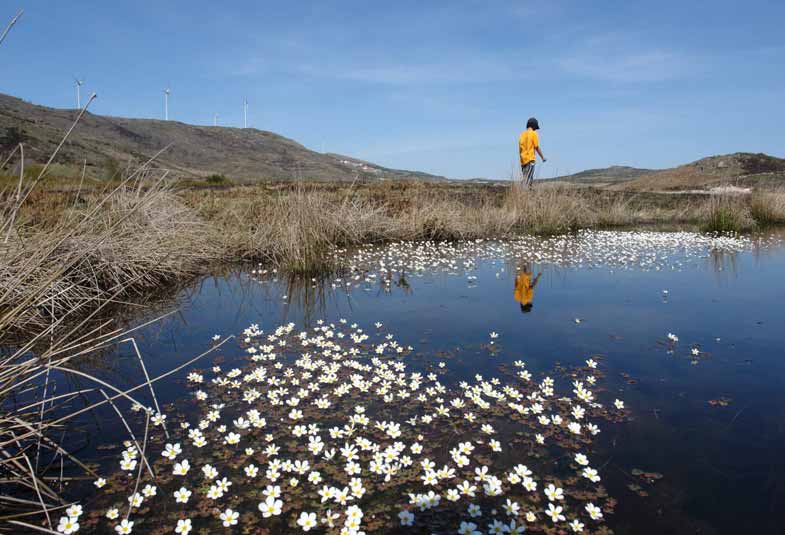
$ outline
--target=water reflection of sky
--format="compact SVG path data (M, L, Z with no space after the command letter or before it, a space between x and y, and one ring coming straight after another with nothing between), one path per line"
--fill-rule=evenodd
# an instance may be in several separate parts
M378 283L361 285L348 292L308 281L292 285L269 280L261 285L244 272L205 279L182 295L180 311L141 332L137 338L151 375L156 375L205 350L214 334L237 334L253 322L267 331L282 323L347 318L370 329L377 320L402 343L413 345L418 353L446 359L455 377L496 373L499 364L523 358L532 370L548 371L555 362L576 363L593 354L603 355L613 394L625 399L636 420L605 437L605 480L621 504L615 522L618 533L704 533L782 532L777 513L785 503L785 362L783 352L785 285L785 251L779 250L712 256L678 270L643 271L602 268L580 269L532 264L532 273L543 273L534 291L532 310L524 315L514 297L516 264L509 260L480 260L472 273L478 280L468 281L466 275L431 274L409 275L404 284L383 292ZM645 489L653 495L644 499L628 490L633 468L664 474L662 481ZM168 379L158 387L159 398L169 403L184 393L179 379ZM117 367L117 376L131 384L138 364L128 350L122 350L125 357ZM495 357L485 349L491 330L500 333ZM664 343L669 332L677 334L680 340L670 355ZM712 407L707 401L723 397L732 399L729 407ZM221 355L242 358L241 352L231 345ZM703 356L693 360L690 349L699 347Z

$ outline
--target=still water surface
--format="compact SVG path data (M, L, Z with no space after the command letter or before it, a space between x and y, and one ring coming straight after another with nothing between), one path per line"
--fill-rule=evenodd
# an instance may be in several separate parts
M267 331L291 321L302 327L346 318L371 330L378 321L402 343L414 346L413 363L447 361L454 381L480 374L493 377L500 365L523 359L531 371L550 371L556 363L580 365L590 355L601 355L611 397L622 398L634 417L632 422L609 427L602 437L596 462L610 495L620 500L616 512L607 522L618 533L784 533L781 517L785 502L785 247L771 244L762 250L751 246L740 252L685 254L676 250L655 268L631 261L619 263L598 261L576 265L489 254L458 258L453 268L402 273L397 271L323 280L284 280L273 273L252 273L250 268L204 279L178 296L178 312L136 334L151 376L161 373L208 348L214 334L238 334L254 322ZM126 348L111 375L133 385L139 370L137 358ZM160 403L175 402L184 395L184 371L156 388ZM530 273L526 299L532 306L521 307L521 273ZM247 357L239 350L224 353L239 366ZM639 476L640 471L663 475L653 482ZM500 333L491 348L489 332ZM669 343L668 333L677 335L679 343ZM104 441L113 434L110 428L100 438Z

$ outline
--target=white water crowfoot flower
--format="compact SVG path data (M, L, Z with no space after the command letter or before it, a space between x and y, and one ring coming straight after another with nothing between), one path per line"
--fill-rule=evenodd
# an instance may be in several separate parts
M266 497L279 498L281 495L281 490L280 486L276 485L268 485L263 492Z
M144 498L142 495L137 492L132 495L128 497L128 501L132 508L133 507L140 507L144 500Z
M78 519L83 513L83 509L81 505L77 504L72 504L67 508L65 512L67 517L76 518Z
M244 472L248 478L254 478L258 475L259 469L254 464L247 465L249 466L244 467Z
M509 516L517 516L519 512L520 508L519 503L507 499L505 504L503 506L505 513Z
M414 514L407 510L403 510L398 513L399 518L401 526L412 526L414 522L415 518Z
M308 531L317 525L316 517L315 513L302 512L297 522L303 531Z
M603 516L601 509L592 503L588 503L585 507L585 509L590 516L591 520L602 520Z
M478 526L472 522L461 522L458 532L459 535L482 535L482 532L477 529Z
M491 535L503 535L506 531L507 526L502 522L497 519L494 519L491 524L488 525L488 533Z
M202 467L202 471L204 475L207 479L213 479L218 476L218 471L212 466L208 464Z
M566 520L566 517L562 514L563 508L562 506L556 506L552 503L548 503L548 508L545 512L551 519L555 523Z
M192 494L192 492L184 487L182 487L173 493L176 503L187 503L189 499Z
M183 461L175 464L173 470L173 475L185 476L188 472L190 468L190 464L188 460L183 460Z
M106 484L106 479L100 477L94 481L94 485L98 488L101 488L105 486Z
M135 522L123 519L119 525L115 526L115 530L118 534L122 535L126 535L132 533L132 529Z
M598 474L597 470L587 467L582 471L582 475L586 478L595 483L599 482L601 478Z
M179 519L175 528L175 533L182 535L188 535L192 528L192 523L190 519Z
M323 514L325 515L321 518L321 522L329 527L335 527L335 521L341 516L337 513L333 513L331 509L329 509ZM344 530L348 531L347 525ZM348 520L347 523L348 526Z
M573 532L578 533L583 532L584 528L584 524L579 521L578 519L573 519L569 524L569 525Z
M619 410L623 410L624 408L624 402L618 399L615 399L614 404L615 408Z
M59 523L57 527L57 531L66 534L64 535L69 535L79 530L78 517L68 516L64 516L60 518Z
M229 527L237 524L239 517L239 513L235 511L228 507L224 512L220 513L219 517L222 521L222 525L225 527Z
M174 444L166 444L164 451L162 452L162 456L171 460L173 460L182 452L181 445L178 443Z
M550 484L544 489L544 493L545 493L549 501L564 500L563 488L557 488L554 484Z
M166 419L166 415L160 414L161 413L156 413L151 419L151 420L155 426L159 426L163 425Z
M277 500L274 496L268 496L264 502L260 502L258 506L259 510L261 511L264 518L268 518L272 516L277 516L281 514L283 504L281 500Z

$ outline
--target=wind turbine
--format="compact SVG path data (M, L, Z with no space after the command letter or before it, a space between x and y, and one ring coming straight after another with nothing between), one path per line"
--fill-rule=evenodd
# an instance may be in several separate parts
M218 122L218 116L219 118L218 114L214 114L214 126L217 126Z
M165 120L169 121L168 120L168 101L171 91L168 87L162 92L164 92L165 100Z
M247 128L247 115L248 103L247 99L248 98L244 99L243 108L244 128Z
M76 91L77 103L77 109L81 109L81 104L80 89L84 82L85 81L78 79L80 78L75 78Z

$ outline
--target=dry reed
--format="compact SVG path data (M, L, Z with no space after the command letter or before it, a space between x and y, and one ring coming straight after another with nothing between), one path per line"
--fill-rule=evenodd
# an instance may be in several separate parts
M766 227L785 224L785 191L781 190L772 192L760 191L753 192L750 199L750 209L751 215L760 227Z
M755 227L755 221L750 210L749 200L746 195L711 195L700 207L698 211L702 230L708 232L739 232L751 230Z

